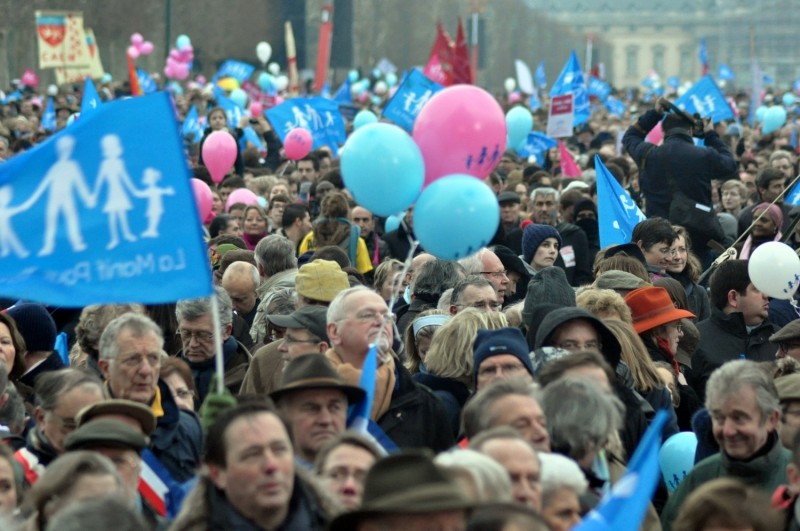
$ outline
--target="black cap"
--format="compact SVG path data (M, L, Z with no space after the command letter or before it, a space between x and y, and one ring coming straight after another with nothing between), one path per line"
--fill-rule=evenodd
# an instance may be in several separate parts
M498 203L511 202L519 204L521 202L520 197L516 192L508 191L503 191L498 196Z

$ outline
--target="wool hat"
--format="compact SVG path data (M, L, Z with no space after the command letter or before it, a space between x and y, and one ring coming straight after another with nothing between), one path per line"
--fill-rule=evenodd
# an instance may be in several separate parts
M633 321L633 326L636 332L640 334L662 325L685 318L696 318L693 313L675 307L669 294L665 288L652 286L636 289L627 294L624 299L631 310Z
M783 224L784 215L782 210L778 205L765 202L763 202L754 206L752 210L754 220L758 217L754 212L759 211L766 210L765 216L769 217L775 226L777 231L780 231Z
M306 305L296 310L288 315L267 315L267 319L276 326L283 328L306 329L312 334L329 343L327 332L327 307L316 305Z
M554 266L550 266L543 269L533 276L529 282L522 312L523 316L527 316L531 315L533 306L550 303L560 306L576 306L576 298L575 291L570 285L562 268Z
M315 389L338 389L345 394L350 404L362 401L366 394L363 389L348 384L324 355L315 353L301 355L291 360L284 369L279 388L268 395L277 403L285 395L293 391Z
M296 290L299 295L316 301L331 302L338 293L350 287L347 275L336 262L321 259L317 259L302 266L297 273L295 281Z
M79 411L76 417L77 427L81 426L95 420L100 420L100 417L125 417L133 420L138 423L141 428L141 432L146 435L150 435L155 431L156 425L156 418L150 407L141 403L130 400L113 398L115 399L107 399L85 407Z
M499 355L508 354L517 358L522 362L529 374L533 375L533 367L530 358L528 345L522 333L518 328L507 327L496 330L479 330L473 346L474 355L473 374L473 381L477 384L477 375L481 364L488 358Z
M644 287L649 286L650 284L634 274L625 271L617 270L609 270L598 275L594 283L595 288L600 289L623 290L633 290Z
M796 319L788 323L775 333L769 337L769 342L776 344L781 342L800 338L800 319Z
M526 268L521 258L508 247L503 245L496 245L491 247L491 249L502 263L505 269L509 272L513 272L517 273L522 277L526 277L530 274Z
M800 373L793 373L775 379L775 384L780 402L793 401L800 401Z
M558 242L560 248L562 244L562 238L558 231L553 227L549 225L533 223L525 227L522 240L523 259L525 263L530 264L538 248L545 239L550 238L555 238Z
M67 436L64 442L66 450L70 451L100 447L108 447L130 449L140 453L149 444L146 436L131 426L119 420L111 419L98 419L83 425Z
M26 349L30 352L53 351L57 334L56 324L51 315L43 305L31 303L16 304L5 312L15 320L19 332L25 341Z
M573 215L576 220L578 214L583 211L592 211L597 217L597 207L593 201L589 199L585 199L579 201L575 203L573 210Z
M341 531L357 529L360 522L367 518L396 513L418 514L435 513L445 511L468 510L475 505L457 484L446 475L434 462L428 451L404 451L387 457L376 462L367 474L364 485L362 504L359 509L339 515L330 524L329 531Z
M517 204L521 203L520 195L515 192L511 191L504 191L497 196L499 204L508 203L517 203Z

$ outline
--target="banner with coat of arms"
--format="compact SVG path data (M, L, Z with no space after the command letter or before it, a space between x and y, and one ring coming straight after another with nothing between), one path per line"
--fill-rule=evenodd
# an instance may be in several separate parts
M35 14L38 44L39 68L68 67L88 66L90 59L83 23L83 12L51 11L36 11Z

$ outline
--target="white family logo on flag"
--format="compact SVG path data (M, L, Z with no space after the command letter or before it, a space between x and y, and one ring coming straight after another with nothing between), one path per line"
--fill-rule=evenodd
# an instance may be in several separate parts
M412 90L405 95L403 107L404 111L417 115L418 115L426 103L430 100L433 95L433 91L429 89L419 96Z
M702 99L696 94L691 94L690 98L694 107L696 112L702 115L713 113L715 110L715 103L713 95L707 93ZM686 105L681 105L682 110L686 110Z
M632 216L637 218L637 223L645 220L646 216L641 211L629 195L625 194L619 194L620 205L625 209L625 212L628 217ZM631 234L627 234L626 230L620 225L619 221L615 219L612 224L613 228L622 232L624 240L628 240L631 236Z
M60 219L66 226L66 234L73 252L86 251L87 246L83 238L76 200L80 200L85 207L94 209L105 186L106 200L101 211L108 216L109 239L105 249L112 250L120 244L120 236L131 243L140 238L158 238L160 221L164 212L164 196L176 194L172 187L160 187L161 172L153 168L144 169L141 189L135 186L127 172L123 157L124 149L119 137L110 133L101 138L102 159L93 191L89 189L80 165L72 157L76 143L75 137L67 135L58 138L55 144L58 160L50 167L34 193L21 204L15 207L10 206L13 196L13 189L10 184L0 187L0 256L4 257L12 252L22 259L30 254L17 237L11 223L11 217L26 211L47 192L44 243L37 255L41 257L54 254ZM130 196L146 200L147 204L145 215L147 227L138 237L132 233L128 220L128 212L134 209Z
M330 127L335 127L335 121L332 112L328 111L324 111L325 117L324 122L318 111L311 106L307 104L304 107L305 113L299 106L292 106L291 110L294 118L294 122L288 120L285 125L285 130L287 134L292 130L296 128L302 128L314 131Z

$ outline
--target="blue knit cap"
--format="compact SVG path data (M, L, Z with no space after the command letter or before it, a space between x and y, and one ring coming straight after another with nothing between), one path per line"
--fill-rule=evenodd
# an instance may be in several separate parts
M528 372L533 376L533 368L529 353L530 351L526 339L518 328L507 327L496 330L478 330L473 349L474 351L473 382L477 386L477 376L481 363L491 356L507 354L517 357L523 364Z
M522 242L523 258L526 264L530 264L538 248L546 238L553 238L557 239L560 248L562 245L562 238L558 231L553 227L549 225L539 224L530 224L525 229L523 235Z

